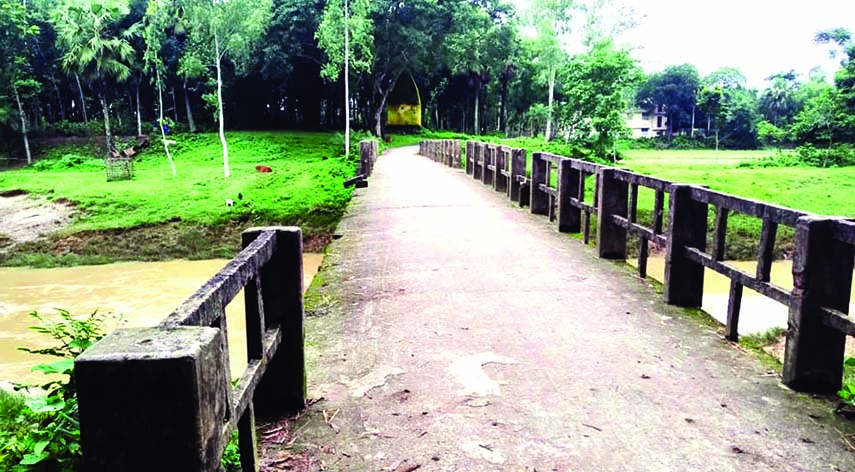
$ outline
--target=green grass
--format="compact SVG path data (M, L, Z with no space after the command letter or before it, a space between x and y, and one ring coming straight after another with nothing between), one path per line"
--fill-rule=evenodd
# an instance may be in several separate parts
M344 157L342 136L329 133L262 132L227 132L229 142L231 178L224 178L220 142L215 134L181 135L171 137L176 143L171 148L179 176L173 178L162 148L157 141L136 157L134 180L107 183L102 160L90 153L84 161L67 168L67 155L84 153L78 145L64 155L60 146L52 148L50 159L24 169L0 172L0 192L18 189L47 196L51 200L63 199L74 205L78 213L72 224L49 244L25 245L0 262L7 265L41 265L104 262L115 259L158 259L161 252L166 253L164 258L175 257L167 246L177 244L185 247L177 257L191 257L201 251L207 256L228 256L236 249L238 242L224 243L216 235L223 232L232 241L239 229L254 225L296 225L302 227L305 237L332 232L353 192L341 183L354 175L357 159ZM119 250L77 243L80 236L88 240L92 236L109 246L113 239L137 231L141 244L157 240L147 248L148 254L113 254ZM57 251L58 241L64 241L73 246L71 251ZM257 173L256 165L272 167L273 173ZM56 258L69 256L73 259L64 263ZM226 199L235 201L234 206L226 206ZM218 251L210 245L226 245ZM53 261L38 260L53 257ZM355 138L353 149L359 145Z
M823 215L855 217L855 167L833 168L824 169L807 167L747 168L736 167L739 163L769 157L774 151L653 150L627 150L625 159L619 164L636 172L682 183L704 185L714 190Z

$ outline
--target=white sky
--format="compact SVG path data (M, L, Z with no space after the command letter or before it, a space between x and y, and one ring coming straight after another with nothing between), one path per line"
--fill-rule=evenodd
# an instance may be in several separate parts
M702 77L721 67L730 66L738 68L748 79L749 87L765 88L765 78L777 72L793 69L807 77L807 72L815 66L820 66L830 75L839 68L839 60L829 59L829 46L814 44L813 37L817 31L837 27L844 27L855 33L855 0L658 0L615 0L633 8L639 21L639 25L621 36L618 41L635 46L632 54L648 73L664 69L668 65L687 63L696 65ZM516 0L516 5L526 5L527 0Z

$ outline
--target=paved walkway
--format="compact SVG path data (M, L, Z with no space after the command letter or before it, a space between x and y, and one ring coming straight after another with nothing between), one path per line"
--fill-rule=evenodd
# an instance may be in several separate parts
M624 266L599 260L577 240L558 233L545 218L532 216L466 175L403 149L382 155L367 189L358 191L338 231L344 236L331 246L318 305L328 314L308 318L307 334L311 347L308 384L310 396L324 399L310 408L294 441L308 447L316 470L523 471L855 471L855 455L847 451L836 428L844 428L819 401L806 399L780 386L779 378L754 356L727 345L711 326L661 302L661 296Z

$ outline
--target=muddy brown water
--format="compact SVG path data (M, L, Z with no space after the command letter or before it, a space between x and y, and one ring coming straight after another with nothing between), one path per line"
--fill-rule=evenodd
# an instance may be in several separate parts
M56 315L56 308L68 309L72 314L87 314L97 309L99 313L111 313L123 316L120 327L135 327L152 326L160 322L229 261L219 260L115 263L109 265L46 269L16 268L0 268L0 381L29 382L37 383L45 379L44 375L30 372L33 366L52 359L19 351L18 347L46 347L54 344L47 336L28 329L36 323L28 314L34 310L47 315ZM232 377L238 377L246 364L246 348L243 291L226 307ZM304 290L309 285L323 259L323 254L304 254ZM115 328L116 322L110 322L108 326Z
M787 328L788 307L745 287L740 313L739 333L743 335L764 332L775 327ZM703 307L701 308L722 324L726 324L726 318L730 285L730 279L710 269L705 269ZM792 272L792 261L773 261L771 276L771 282L788 291L792 290L793 285ZM650 257L648 261L648 276L660 282L664 281L664 257ZM727 263L752 275L756 270L756 261L728 261ZM855 312L855 304L851 304L850 313ZM629 264L636 265L637 260L631 260ZM855 283L853 283L853 293L855 293Z

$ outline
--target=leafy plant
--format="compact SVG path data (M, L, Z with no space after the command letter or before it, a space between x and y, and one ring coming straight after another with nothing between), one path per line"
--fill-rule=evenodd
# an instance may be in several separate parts
M32 370L49 375L60 375L37 387L22 386L29 393L23 397L23 406L13 401L5 402L17 408L3 406L0 415L7 421L13 418L14 427L0 434L0 466L6 470L43 470L78 471L81 454L77 399L73 368L74 359L106 334L104 324L109 317L95 312L82 319L75 318L66 310L59 309L59 320L49 319L35 311L29 314L40 323L30 328L51 337L58 342L55 346L40 349L20 348L20 350L34 354L58 357L57 361L37 365Z
M855 379L853 379L853 372L855 372L855 357L847 357L844 362L844 378L842 387L838 394L843 401L845 403L849 405L855 405Z
M241 470L240 457L240 452L238 438L238 433L236 430L232 435L224 451L221 461L221 465L226 471Z

